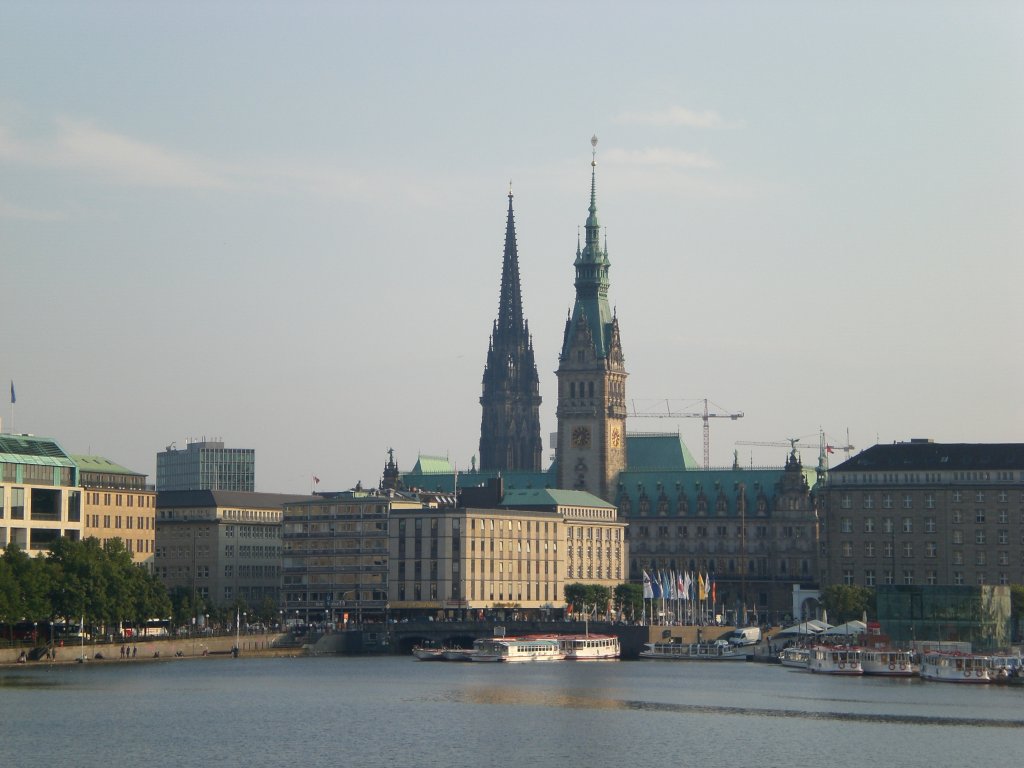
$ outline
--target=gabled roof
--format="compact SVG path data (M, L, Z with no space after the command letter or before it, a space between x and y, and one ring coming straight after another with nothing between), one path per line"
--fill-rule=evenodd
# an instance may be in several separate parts
M410 474L433 474L446 473L450 474L454 473L454 469L451 463L447 457L423 455L418 456L417 461Z
M88 455L71 455L71 459L75 462L81 471L92 472L99 472L111 474L119 474L137 476L145 476L144 473L140 473L126 468L111 461L102 456Z
M635 433L627 435L627 461L629 471L646 470L672 470L695 469L699 466L678 433Z
M615 506L594 495L584 491L541 488L519 488L507 490L499 506L512 508L521 507L543 508L572 506L611 509L615 509Z
M974 470L1024 470L1024 443L986 444L967 444L963 443L945 444L922 440L913 440L908 442L872 446L855 456L832 468L831 473L862 471L913 471Z
M37 437L33 435L17 434L0 434L0 462L5 463L68 467L76 467L75 463L56 441L50 438Z

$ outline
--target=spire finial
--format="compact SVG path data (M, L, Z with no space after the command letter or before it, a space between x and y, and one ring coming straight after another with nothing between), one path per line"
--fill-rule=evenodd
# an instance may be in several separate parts
M596 147L598 142L598 138L596 134L591 137L592 153L592 166L596 166Z
M512 188L512 181L510 178L509 182L509 186L508 197L511 198L513 197Z

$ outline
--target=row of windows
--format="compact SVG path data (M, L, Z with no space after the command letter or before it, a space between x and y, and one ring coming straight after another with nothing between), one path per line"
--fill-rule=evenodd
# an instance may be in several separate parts
M540 541L520 540L513 542L509 542L508 552L525 553L530 554L534 549L538 552L558 551L558 546L557 542ZM479 552L483 552L490 551L491 553L505 551L503 540L491 540L488 542L480 542ZM470 540L470 552L473 553L477 552L476 540ZM436 548L432 548L432 549L436 555ZM516 545L513 550L513 543ZM497 549L494 547L497 543Z
M998 524L1009 524L1009 514L1007 510L1001 510L990 519L985 510L978 509L970 516L964 515L961 510L954 510L951 514L951 523L959 525L966 521L981 524L988 522L998 522ZM880 520L880 529L882 533L890 534L895 532L896 521L890 517L885 517ZM911 517L904 517L899 520L900 532L909 534L914 532L915 519ZM860 519L864 533L876 533L876 520L873 516ZM840 519L840 533L852 533L855 526L854 518L844 517ZM921 522L925 533L935 533L937 529L937 522L935 517L925 517ZM1021 515L1021 522L1024 523L1024 511Z
M974 503L982 504L986 502L986 498L994 498L1000 503L1008 503L1012 493L1004 490L987 494L982 489L971 492L955 490L949 495L954 503L962 503L968 500L973 496ZM894 505L894 496L899 498L902 508L909 509L914 507L914 494L910 493L895 494L883 491L880 495L881 509L891 509ZM936 493L928 492L923 495L922 501L925 509L934 509L936 505ZM861 504L864 509L874 509L876 500L873 494L866 493L862 494ZM849 509L853 507L853 494L843 492L840 496L840 508ZM1020 492L1019 502L1024 503L1024 492Z
M722 538L747 536L754 539L769 539L770 529L767 525L734 526L734 533L730 533L729 527L725 525L713 526L697 525L692 527L695 538L711 538L710 534ZM786 539L792 538L797 539L808 537L808 529L804 526L785 525L774 527L777 538ZM640 539L650 538L652 528L646 525L633 525L631 538ZM669 525L658 525L654 530L656 536L663 539L671 536L673 528ZM677 538L690 538L691 526L685 525L677 525L674 532Z
M621 528L607 529L597 526L566 526L567 533L566 538L572 541L575 532L575 538L602 541L604 536L609 540L621 541Z
M871 558L878 556L885 558L891 558L897 550L891 542L886 541L876 547L875 542L864 542L862 552L864 557ZM934 542L923 542L923 554L925 558L936 558L938 554L938 545ZM913 558L915 554L914 542L903 542L899 550L903 558ZM849 541L843 541L840 548L842 557L853 557L855 548L853 543ZM962 563L963 555L962 550L953 550L951 554L954 564ZM977 564L981 565L985 564L986 550L979 550L976 554ZM1004 551L1000 553L1001 560L1004 564L1008 562L1008 553ZM980 537L975 543L984 544L984 537ZM1002 544L1008 544L1008 540L1004 539L998 543ZM955 544L962 544L962 541L956 541Z
M111 522L115 529L121 529L122 527L126 529L151 530L155 529L155 522L152 517L144 516L137 516L133 518L132 516L112 515L86 514L86 525L95 528L111 528ZM102 527L100 523L102 516Z
M916 573L909 569L904 569L898 574L893 570L883 570L879 577L874 569L867 569L864 573L864 586L873 588L879 584L892 585L899 583L906 585L915 585ZM939 585L939 572L934 570L925 571L923 583L929 585ZM853 569L844 569L842 577L844 585L856 585L855 575ZM952 571L952 584L957 585L963 585L967 583L965 573L961 571ZM974 577L976 585L983 585L991 583L984 572L975 572ZM1007 585L1011 583L1009 575L1005 572L1000 572L996 577L996 582L1000 585ZM897 578L901 579L898 583Z
M138 494L107 493L91 492L86 492L86 499L87 503L98 506L100 505L111 506L113 499L113 506L118 507L126 506L129 507L150 508L154 507L155 497L150 494L146 495Z
M237 570L239 578L274 578L279 577L281 572L279 567L275 565L239 565ZM233 578L235 574L235 570L234 566L229 564L224 566L224 577L229 578Z

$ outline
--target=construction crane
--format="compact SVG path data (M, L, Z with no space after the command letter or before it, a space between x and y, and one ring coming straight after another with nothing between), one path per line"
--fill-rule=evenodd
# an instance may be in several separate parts
M633 412L627 415L636 418L700 418L703 422L703 466L705 470L709 469L709 457L710 439L709 420L713 418L728 418L734 421L745 416L743 412L726 412L718 413L709 411L709 403L717 408L722 408L716 404L711 403L706 397L695 401L690 401L690 405L703 403L703 410L698 412L691 412L672 411L670 400L664 400L665 406L665 411L647 412L641 412L636 409L636 401L631 401Z
M850 454L855 448L849 441L849 435L847 430L847 437L845 445L834 445L826 441L826 436L823 431L819 431L819 458L825 458L829 454L837 450L841 450L845 452L848 459ZM788 438L784 441L736 441L734 445L750 446L773 447L789 447L794 453L797 449L797 445L803 438Z

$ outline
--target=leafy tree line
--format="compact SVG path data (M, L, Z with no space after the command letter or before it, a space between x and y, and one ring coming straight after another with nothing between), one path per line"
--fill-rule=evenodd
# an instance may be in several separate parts
M596 607L598 614L603 614L610 601L620 608L627 619L632 619L641 615L642 611L642 586L638 584L623 583L617 585L612 589L606 586L591 584L571 583L565 585L564 590L566 603L573 606L573 610L579 612L592 610Z
M31 557L17 545L9 544L0 557L0 623L64 621L74 625L84 616L87 624L114 627L124 621L141 622L151 618L169 616L171 605L167 591L160 581L143 567L136 565L121 539L111 539L101 544L98 539L91 537L81 541L62 538L55 541L46 557Z

